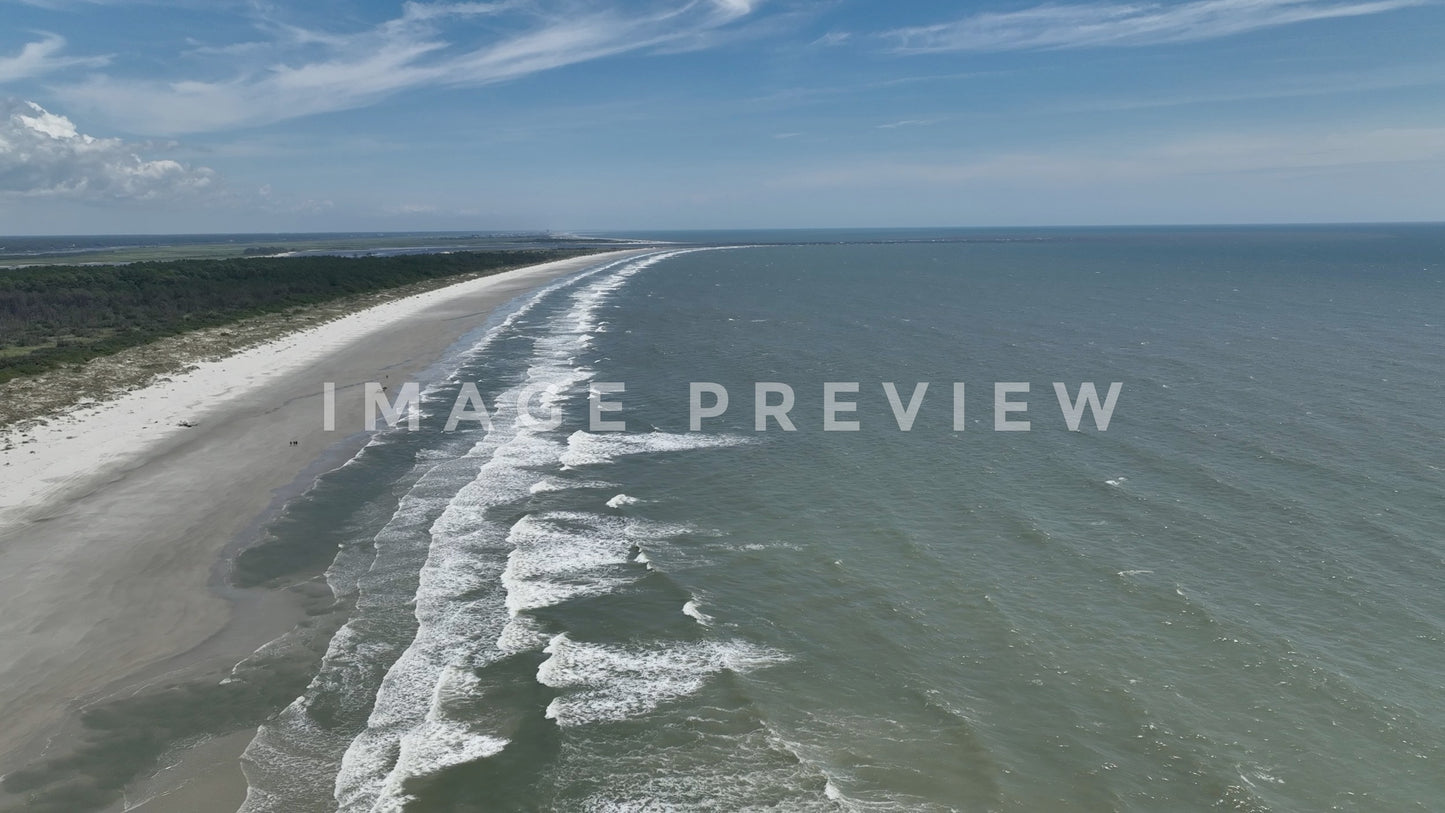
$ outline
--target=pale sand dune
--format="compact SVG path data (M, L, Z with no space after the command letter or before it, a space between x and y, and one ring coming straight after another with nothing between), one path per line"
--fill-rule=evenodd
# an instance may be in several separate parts
M0 765L0 774L31 760L79 701L141 674L173 669L182 653L219 659L246 654L203 644L228 625L229 603L209 584L227 545L271 506L275 493L316 475L314 462L340 441L361 431L362 384L367 381L407 382L439 360L456 339L484 323L493 308L547 281L627 253L617 252L549 263L476 279L384 304L212 363L27 433L36 440L0 454ZM327 380L337 384L337 432L322 431L321 391ZM237 646L249 645L248 635L227 630Z

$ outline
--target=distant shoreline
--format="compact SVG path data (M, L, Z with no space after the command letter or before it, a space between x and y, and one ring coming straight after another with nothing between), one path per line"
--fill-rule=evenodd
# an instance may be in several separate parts
M598 238L546 233L482 233L462 232L386 232L267 234L127 235L60 236L44 237L0 236L0 270L19 268L63 265L100 266L152 261L218 259L282 255L297 256L325 254L341 256L407 253L438 253L463 251L536 250L601 248L629 241L612 238Z
M384 256L303 256L188 259L93 266L70 265L0 270L0 394L0 427L18 419L71 405L54 402L53 393L36 393L27 379L51 377L109 378L109 370L77 370L96 358L119 357L134 349L161 348L181 357L218 357L288 332L386 301L468 279L535 264L597 252L595 248L546 250L509 248L480 251L407 251ZM141 358L141 367L158 375L175 371L173 358ZM104 397L81 380L69 386L89 397ZM144 384L145 380L124 380L112 385L126 390Z

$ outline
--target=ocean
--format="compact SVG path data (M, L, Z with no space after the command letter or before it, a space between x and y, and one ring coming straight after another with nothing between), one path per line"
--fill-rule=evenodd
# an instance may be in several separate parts
M1445 226L645 234L675 243L636 259L606 261L513 303L461 343L425 389L419 431L382 430L360 454L287 505L241 564L275 576L312 567L339 600L320 656L257 732L243 759L249 788L243 811L739 810L988 811L1428 811L1445 807L1445 390ZM1105 432L1090 412L1071 430L1053 385L1118 387ZM794 431L754 423L757 383L790 387ZM700 381L727 391L728 409L691 429L689 385ZM492 413L490 430L473 421L443 432L453 404L470 383ZM618 383L605 397L625 432L590 431L589 388ZM857 431L826 431L825 383L857 384L833 396ZM1029 431L996 431L996 384L1015 384L1004 420L1029 422ZM907 432L883 385L906 406L925 381ZM265 684L273 670L241 666L232 680ZM530 386L529 417L518 418L517 395Z

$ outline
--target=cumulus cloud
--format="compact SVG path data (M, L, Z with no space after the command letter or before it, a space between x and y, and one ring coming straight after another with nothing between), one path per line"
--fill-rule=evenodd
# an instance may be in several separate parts
M186 133L271 123L301 116L357 108L414 88L487 85L610 56L707 47L721 30L752 14L757 4L751 0L679 1L611 4L550 0L543 2L407 2L398 16L360 31L341 32L304 28L269 17L259 22L268 39L191 52L216 58L208 77L162 81L100 76L56 90L73 107L93 111L132 132Z
M97 67L105 64L109 61L107 57L63 57L58 54L65 46L65 38L48 33L39 40L25 44L15 56L0 56L0 83L38 76L69 67Z
M885 34L901 53L926 53L1047 49L1099 46L1134 46L1205 40L1266 28L1321 19L1366 16L1424 4L1427 0L1346 0L1333 2L1317 0L1194 0L1180 4L1107 2L1067 5L1048 4L1012 12L976 14L956 21L934 25L897 29Z
M0 195L57 197L93 201L131 201L191 199L216 192L217 178L212 169L188 166L169 159L146 160L138 154L138 146L113 138L99 138L80 133L70 119L50 112L35 103L13 99L0 99Z

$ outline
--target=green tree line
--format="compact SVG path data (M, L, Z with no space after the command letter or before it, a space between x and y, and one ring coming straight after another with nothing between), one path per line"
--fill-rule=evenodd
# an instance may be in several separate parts
M586 253L578 250L510 250L354 258L325 256L143 262L117 266L62 266L0 269L0 383L22 375L37 374L67 363L77 363L190 330L224 325L240 319L431 280L467 274L499 272L511 268Z

